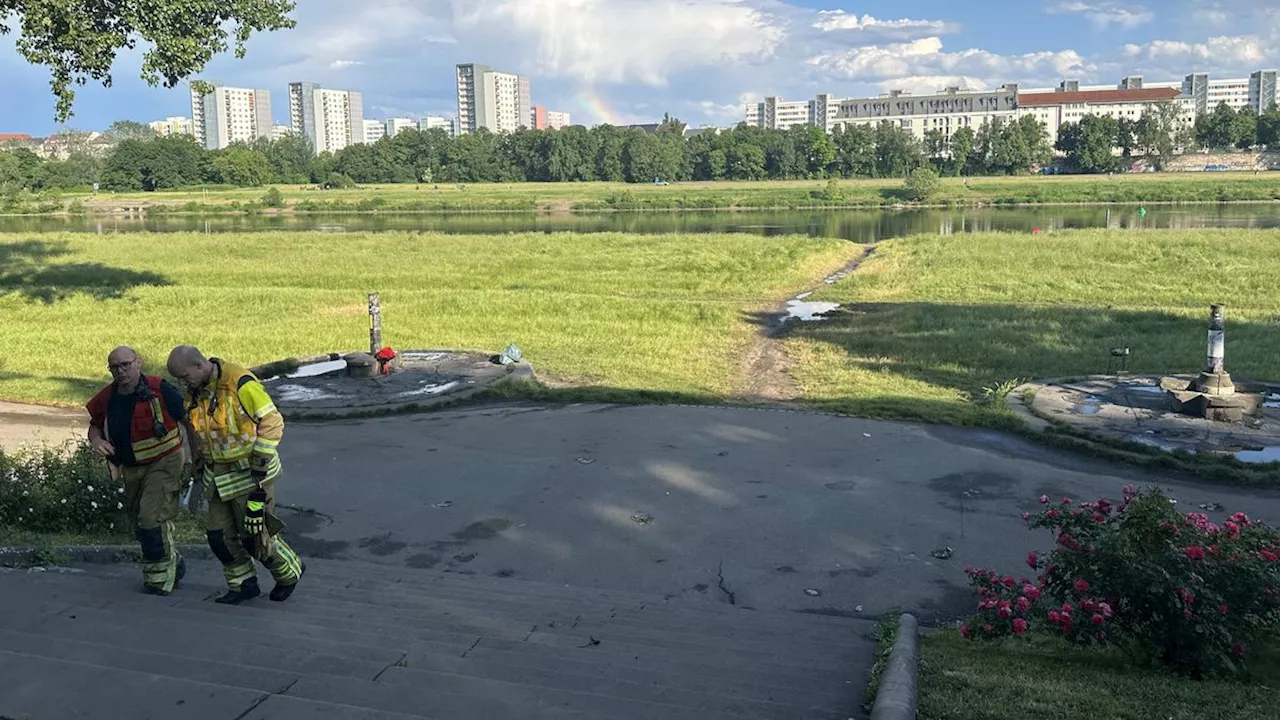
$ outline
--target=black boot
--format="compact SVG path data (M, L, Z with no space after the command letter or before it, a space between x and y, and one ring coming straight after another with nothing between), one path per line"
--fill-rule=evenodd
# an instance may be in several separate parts
M214 601L221 604L237 605L248 600L258 597L261 593L256 577L244 581L238 590L229 590L223 595Z
M303 562L300 567L299 578L293 584L285 585L281 585L277 583L269 595L271 601L282 602L288 599L291 595L296 587L297 583L305 572L306 566Z
M175 583L175 590L179 582L185 577L186 569L185 559L180 557L178 563L176 570Z

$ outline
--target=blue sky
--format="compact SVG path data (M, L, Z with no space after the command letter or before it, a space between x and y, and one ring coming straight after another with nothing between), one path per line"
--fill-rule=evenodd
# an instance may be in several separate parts
M1027 87L1048 87L1067 77L1097 84L1115 83L1126 74L1143 74L1150 80L1174 80L1194 70L1241 77L1255 69L1280 66L1280 3L1268 0L976 0L966 3L925 0L410 0L303 0L295 12L296 29L254 37L246 59L218 58L198 77L273 91L274 117L287 121L286 84L300 79L364 92L366 118L453 113L453 65L473 61L531 77L534 103L571 112L576 123L648 121L669 112L693 124L730 125L741 118L743 104L768 94L800 99L822 92L851 97L899 88L922 92L953 84L980 89L1016 81ZM186 89L149 88L138 77L140 49L119 57L110 90L91 85L80 88L71 128L100 130L117 118L145 121L190 113ZM0 71L8 101L0 107L0 132L50 133L56 130L46 69L25 65L9 38L0 38Z

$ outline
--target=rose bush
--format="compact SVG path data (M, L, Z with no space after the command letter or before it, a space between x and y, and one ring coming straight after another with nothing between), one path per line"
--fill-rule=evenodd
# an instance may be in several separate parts
M112 532L123 528L123 487L111 479L105 461L82 442L69 448L46 447L13 453L0 452L0 527L26 531L51 533Z
M1034 581L971 568L966 570L979 597L977 614L961 627L963 637L977 639L1024 635L1031 630L1049 632L1078 644L1110 643L1194 676L1241 671L1250 652L1260 643L1280 640L1280 532L1239 512L1218 526L1202 513L1181 514L1158 488L1138 492L1127 486L1119 504L1106 499L1074 505L1069 497L1056 502L1042 496L1043 509L1035 515L1023 514L1030 527L1048 529L1057 541L1051 553L1028 553L1027 564L1039 573Z

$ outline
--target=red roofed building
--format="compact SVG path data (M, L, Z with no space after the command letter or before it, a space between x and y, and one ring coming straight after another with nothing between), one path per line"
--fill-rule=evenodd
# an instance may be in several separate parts
M1194 123L1196 108L1194 99L1185 95L1180 88L1166 86L1141 88L1141 79L1131 84L1128 78L1120 87L1081 89L1078 83L1071 81L1063 82L1057 90L1044 92L1019 92L1017 101L1019 117L1029 115L1044 123L1051 139L1056 141L1061 125L1075 123L1087 115L1092 115L1137 121L1149 109L1162 103L1173 103L1179 108L1182 121L1187 124Z
M30 135L22 133L0 133L0 145L4 145L10 143L17 143L25 145L31 144L35 139Z

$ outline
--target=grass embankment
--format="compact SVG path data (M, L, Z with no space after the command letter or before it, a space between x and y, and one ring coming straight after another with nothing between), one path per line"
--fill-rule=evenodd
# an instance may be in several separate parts
M349 190L304 190L297 186L281 185L286 212L446 212L472 211L563 212L572 211L859 207L879 207L905 203L901 179L841 180L832 188L827 181L696 182L667 185L606 183L433 184L368 186ZM1066 203L1280 201L1280 184L1274 176L1245 173L1180 174L1172 173L1104 176L1040 176L945 179L931 203L945 205L992 205ZM120 207L150 207L152 212L167 211L193 213L262 211L261 201L266 188L189 190L65 197L87 212L111 212Z
M822 408L871 416L982 425L1001 424L1009 419L1000 402L983 404L984 390L1012 380L1086 375L1106 372L1111 347L1131 347L1131 373L1195 372L1202 365L1208 308L1213 301L1226 303L1229 371L1241 378L1274 379L1280 376L1280 291L1273 279L1280 275L1280 231L1194 230L1138 231L1086 230L1037 235L1002 233L913 237L882 242L853 276L818 292L813 299L846 304L830 321L800 326L785 342L805 397Z
M954 630L943 630L921 639L919 718L925 720L1078 720L1085 717L1112 720L1198 720L1209 717L1219 720L1264 720L1276 717L1280 687L1280 654L1274 652L1255 661L1252 682L1213 681L1193 682L1158 669L1136 667L1118 652L1093 649L1072 650L1060 641L1007 642L994 646L963 641Z
M741 379L743 352L757 333L753 313L769 308L849 262L862 248L846 242L797 236L768 238L743 234L681 235L575 234L455 235L395 233L275 233L239 234L113 234L109 239L81 234L0 236L0 396L8 400L79 405L106 382L105 355L118 343L135 345L158 372L174 344L195 343L208 353L248 364L363 347L368 340L367 292L381 292L384 341L397 348L472 348L496 351L515 341L540 374L621 394L643 391L713 397L733 393Z

